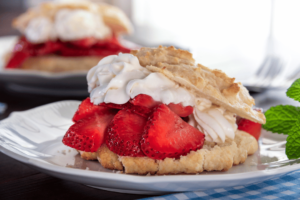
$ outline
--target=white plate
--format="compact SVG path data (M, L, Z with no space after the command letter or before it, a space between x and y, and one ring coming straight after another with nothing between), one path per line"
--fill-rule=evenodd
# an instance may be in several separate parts
M0 83L5 84L8 89L13 91L25 93L64 96L70 95L75 96L88 96L87 88L87 84L86 77L87 71L80 71L57 73L45 72L32 70L10 69L4 69L4 55L9 52L13 49L14 45L18 38L17 36L6 36L4 37L0 37ZM125 46L129 48L138 48L139 46L126 40L120 39L121 43Z
M263 181L289 172L300 168L299 160L288 161L285 155L285 136L269 133L264 131L260 143L260 149L253 155L247 158L246 163L236 166L234 166L226 172L207 172L196 175L177 175L155 176L145 176L121 174L117 172L103 168L97 161L86 161L80 158L76 151L64 146L61 141L64 134L68 128L72 123L71 119L80 102L78 101L62 101L46 105L22 112L14 112L6 119L0 122L0 151L9 156L26 164L30 165L40 171L59 178L68 180L107 190L126 193L150 194L172 192L194 191L201 190L242 185Z

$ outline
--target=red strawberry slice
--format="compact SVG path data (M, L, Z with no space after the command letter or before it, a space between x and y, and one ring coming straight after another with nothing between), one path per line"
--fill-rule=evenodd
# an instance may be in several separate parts
M185 107L180 103L177 104L171 103L167 105L172 111L181 117L186 117L193 113L193 107L191 106L185 106Z
M146 122L146 118L143 117L135 113L128 109L124 109L126 110L121 110L116 114L111 123L107 129L106 140L106 144L110 150L117 154L121 156L126 156L141 157L145 156L141 149L140 142Z
M26 52L18 51L20 52L14 52L11 57L9 61L7 63L5 67L8 68L16 68L20 66L30 55Z
M131 108L131 111L141 116L146 118L151 114L152 110L153 109L146 108L148 107L140 106L131 105L130 110Z
M86 38L85 38L77 40L70 42L72 44L79 47L86 48L90 47L96 44L97 43L97 39L96 39L92 37L88 37Z
M157 105L161 103L159 102L154 100L151 96L144 94L139 94L131 100L129 101L134 105L139 106L143 106L151 109ZM185 107L180 103L177 104L171 103L167 105L171 110L181 117L186 117L193 113L193 107L191 106L185 106Z
M115 55L121 52L125 53L124 52L119 50L114 50L102 48L93 47L89 48L82 48L76 47L78 48L71 47L64 45L63 45L60 51L60 55L65 56L93 56L91 55L98 56L102 56Z
M63 143L68 146L69 146L78 150L89 152L96 152L101 145L104 141L106 130L108 125L116 114L116 110L109 110L100 114L98 113L89 116L78 121L68 129L63 139Z
M242 119L239 120L238 125L238 130L244 131L250 134L256 138L256 140L258 140L261 134L261 124L251 121L247 119L242 118Z
M28 57L33 56L38 56L50 54L57 54L63 56L100 56L104 57L110 55L115 55L121 52L126 53L130 53L130 49L127 48L121 45L116 37L113 37L109 39L99 41L94 38L90 37L75 41L70 42L52 41L48 41L44 43L38 44L33 44L26 40L26 39L23 35L19 40L15 46L13 53L10 59L7 63L5 67L8 68L16 68L20 66Z
M48 41L42 45L38 48L36 47L32 47L31 50L32 51L31 55L34 56L46 55L51 53L55 53L55 52L60 50L63 44L61 42L57 41Z
M12 55L11 56L5 67L8 68L16 68L20 66L30 55L29 51L28 53L28 48L29 44L25 37L20 37L19 41L15 44Z
M95 105L92 103L91 102L89 97L82 101L82 102L79 106L77 110L72 119L75 122L79 120L87 117L96 113L108 112L106 111L111 110L111 108L104 106L99 105Z
M185 155L191 151L196 150L202 148L205 139L205 135L198 130L182 120L179 116L172 111L164 104L161 104L155 107L153 112L147 120L147 122L141 142L141 146L142 150L148 157L161 160L167 157L172 158L178 158L182 155Z
M120 109L130 108L131 106L132 105L128 102L124 104L120 104L108 103L104 103L104 102L100 104L99 105L107 107L122 110Z
M136 96L132 99L129 101L134 105L139 106L143 106L151 109L152 108L157 105L160 104L160 103L154 100L151 96L144 94L140 94Z
M148 117L151 112L151 109L148 108L143 106L136 106L132 104L129 102L128 102L124 104L105 103L102 103L99 105L104 106L111 108L122 110L123 109L129 109L133 112L144 117Z

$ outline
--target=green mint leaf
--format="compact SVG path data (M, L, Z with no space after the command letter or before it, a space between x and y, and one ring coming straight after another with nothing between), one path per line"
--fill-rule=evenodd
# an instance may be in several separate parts
M297 79L288 89L286 93L287 96L295 100L300 102L300 79Z
M286 154L289 159L296 159L300 157L300 126L298 123L297 125L293 127L291 131L294 132L288 136L286 146Z
M293 106L289 105L277 105L279 106L272 107L268 110L265 112L266 120L266 124L263 125L263 128L274 133L279 133L287 134L289 135L294 133L293 129L294 127L295 126L299 124L300 119L300 108L298 107Z

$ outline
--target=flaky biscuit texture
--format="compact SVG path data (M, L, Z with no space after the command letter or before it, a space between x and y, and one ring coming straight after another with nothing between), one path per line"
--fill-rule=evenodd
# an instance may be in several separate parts
M251 135L245 132L237 130L236 132L236 136L234 140L228 139L223 143L219 144L212 142L205 141L202 149L196 151L192 151L185 156L181 156L179 159L167 158L163 160L157 160L146 157L139 157L119 156L108 149L108 147L104 144L97 150L97 158L103 167L114 170L124 170L125 173L130 174L137 174L144 175L149 173L161 175L168 174L181 174L179 173L193 174L200 173L204 171L227 171L234 165L244 163L248 155L253 155L258 148L258 144L255 138ZM93 157L95 153L85 152L85 157L88 154L92 154L88 158ZM84 152L80 152L82 156Z
M139 59L141 65L145 67L152 72L160 72L192 93L197 97L205 98L210 100L215 104L221 106L230 111L242 117L258 123L265 123L265 117L263 113L253 110L252 107L255 103L254 99L249 94L248 90L240 83L236 83L234 78L230 78L223 72L219 70L212 70L204 66L199 64L195 66L194 63L195 62L190 53L186 51L177 49L173 47L164 47L160 46L157 48L149 48L145 47L138 50L133 50L131 53Z
M14 27L22 32L25 30L30 20L34 18L42 16L54 20L56 14L59 10L64 9L80 9L98 13L102 16L104 22L107 26L111 28L112 32L117 35L122 34L127 34L132 33L133 29L131 22L122 10L114 6L103 3L94 3L90 1L86 0L87 1L81 0L73 1L50 2L46 2L36 7L29 9L24 13L14 20L12 25Z
M97 158L101 165L106 168L114 170L123 170L123 167L121 163L118 158L118 155L109 150L105 144L103 144L97 151Z
M86 160L97 160L97 153L95 152L91 152L77 151L80 153L81 157L82 158Z

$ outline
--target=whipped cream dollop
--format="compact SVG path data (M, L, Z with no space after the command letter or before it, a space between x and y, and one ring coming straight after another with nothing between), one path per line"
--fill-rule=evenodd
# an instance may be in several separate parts
M150 96L155 100L167 104L172 103L176 104L181 103L185 106L192 106L194 109L193 114L191 115L188 123L198 129L206 135L206 140L220 143L224 142L227 138L233 139L237 128L235 115L221 107L212 104L210 100L203 98L196 97L184 88L169 79L161 73L154 73L141 66L137 57L131 54L124 54L120 53L118 56L114 55L103 58L98 64L98 65L89 70L87 75L88 89L90 93L91 102L97 105L103 102L108 103L123 104L127 102L132 98L140 94L146 94Z
M146 94L152 97L154 100L159 101L165 104L174 103L181 103L185 106L194 105L194 98L189 92L160 73L152 73L140 65L138 58L130 54L124 54L120 53L118 56L114 55L106 57L99 62L97 66L93 67L88 73L87 78L91 101L92 102L97 105L103 102L108 103L123 104L129 101L129 99L141 94Z
M37 43L42 43L48 40L54 40L56 37L56 31L54 30L52 21L49 18L45 17L38 17L30 20L27 26L24 31L24 33L26 37L30 42Z
M42 43L48 40L52 40L59 39L63 41L69 41L81 39L88 37L93 37L97 39L103 39L111 35L111 31L109 27L104 24L102 17L99 13L86 10L78 9L61 9L55 15L54 19L50 19L46 17L37 17L30 20L28 24L23 33L28 40L33 43Z

